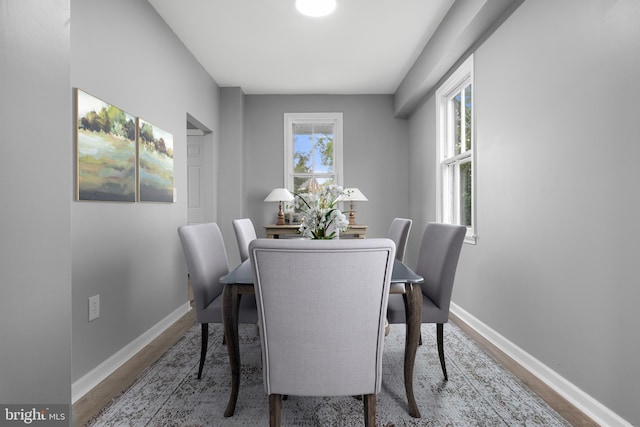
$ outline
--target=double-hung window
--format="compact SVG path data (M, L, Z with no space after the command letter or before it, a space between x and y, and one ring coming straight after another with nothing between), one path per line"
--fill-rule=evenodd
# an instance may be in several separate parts
M323 185L342 185L342 113L284 113L285 155L284 161L285 171L285 186L294 193L302 193L316 190Z
M475 198L474 114L473 105L473 56L470 56L446 81L436 92L437 108L437 157L438 161L437 188L437 213L439 222L463 225L467 227L466 242L476 243Z

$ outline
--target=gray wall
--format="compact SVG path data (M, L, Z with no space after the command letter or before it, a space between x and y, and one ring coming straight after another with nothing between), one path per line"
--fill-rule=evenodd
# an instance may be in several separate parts
M245 189L244 159L245 146L244 141L244 95L241 89L237 87L227 87L220 90L220 129L219 178L219 203L217 213L217 220L224 238L230 266L234 266L240 263L240 259L235 234L231 224L234 219L245 217L246 205Z
M640 201L637 185L640 180L637 163L640 153L637 128L640 63L640 2L566 1L527 1L475 52L477 148L477 198L478 245L464 245L453 295L454 302L631 423L640 426L640 410L637 404L640 393L640 345L637 328L640 324L637 243L640 237L637 221ZM410 118L411 162L434 165L435 101L432 97ZM432 191L421 190L421 182L433 182L435 170L431 165L423 169L411 167L411 189L410 212L422 222L436 218ZM413 235L412 248L416 246L417 233Z
M174 142L174 184L177 189L177 202L172 204L138 203L72 202L71 208L73 255L73 363L72 378L74 382L187 302L186 269L176 229L187 222L186 118L188 113L212 131L217 145L219 126L219 88L145 0L119 0L106 2L99 0L72 0L71 5L72 26L71 35L71 87L78 87L173 134ZM89 323L87 316L88 297L96 294L101 295L101 318ZM63 146L68 163L74 154L70 140ZM65 194L68 201L74 187L67 184Z
M2 151L0 158L0 178L2 189L0 240L3 255L0 259L0 403L5 404L70 404L71 336L71 235L70 212L72 165L71 99L69 61L70 43L69 0L40 1L0 0L0 132Z
M344 187L359 187L370 201L355 204L357 223L368 225L368 236L386 236L391 220L397 216L407 216L408 196L408 124L406 120L394 118L393 97L388 95L249 95L245 99L245 154L244 158L246 206L246 214L253 219L259 236L264 236L263 224L274 224L278 204L263 201L271 190L284 185L284 113L309 112L343 112L343 157Z

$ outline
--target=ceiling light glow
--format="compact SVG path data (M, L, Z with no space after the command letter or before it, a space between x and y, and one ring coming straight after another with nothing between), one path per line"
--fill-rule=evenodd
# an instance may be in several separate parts
M328 15L334 11L336 7L336 0L296 0L295 4L298 11L303 14L312 17L320 17Z

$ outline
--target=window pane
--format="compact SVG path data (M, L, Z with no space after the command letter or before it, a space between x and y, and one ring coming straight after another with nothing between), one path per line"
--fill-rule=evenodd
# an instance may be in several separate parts
M320 133L315 133L314 156L314 172L321 173L333 172L333 167L334 163L333 158L333 134L331 130L330 132Z
M447 223L454 223L453 213L455 212L454 207L456 197L454 197L454 189L455 173L456 167L455 163L445 165L442 176L443 182L443 191L442 195L443 211L443 221Z
M321 186L334 184L335 181L333 176L318 176L309 175L305 176L293 176L294 188L293 193L299 193L314 192L318 190Z
M453 142L455 155L460 154L461 146L462 134L461 123L462 125L461 116L461 93L458 93L453 99L453 106L454 134L454 138Z
M460 212L460 225L472 226L472 166L471 162L461 163L459 167L459 174L460 198L459 202Z
M319 186L323 186L330 185L334 184L334 180L333 177L316 177L316 179L315 179L318 185Z
M303 193L308 191L311 180L311 178L307 176L294 176L293 181L294 185L293 192L296 193Z
M312 128L310 124L297 124L293 124L293 154L294 158L293 165L293 173L303 173L312 171L312 160L311 155L313 147L312 132Z
M471 140L472 118L471 110L472 108L471 85L468 85L465 89L465 105L464 109L465 121L465 144L464 151L467 151L471 149Z

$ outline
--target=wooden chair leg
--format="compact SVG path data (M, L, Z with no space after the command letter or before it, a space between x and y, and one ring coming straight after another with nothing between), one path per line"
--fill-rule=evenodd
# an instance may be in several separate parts
M447 374L444 354L443 343L443 324L438 322L437 327L437 343L438 351L440 362L444 376L446 382L448 378Z
M368 394L364 396L364 407L365 423L365 427L375 427L376 405L376 394Z
M280 427L281 423L281 395L277 394L269 394L269 412L270 418L269 422L271 427Z
M200 380L206 356L208 344L208 323L201 323L201 331L202 335L201 340L202 344L201 345L201 353L200 358L199 369L197 378Z
M407 294L405 293L403 294L402 295L405 309L405 313L407 313L409 309L408 306L409 302L407 299ZM418 344L418 345L422 345L423 344L422 340L422 336L420 332L420 334Z

